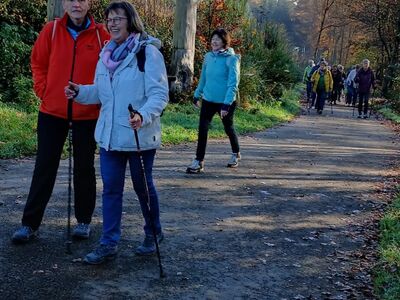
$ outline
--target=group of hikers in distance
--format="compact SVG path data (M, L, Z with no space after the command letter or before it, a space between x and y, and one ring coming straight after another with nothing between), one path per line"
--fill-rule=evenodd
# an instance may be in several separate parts
M364 59L360 65L356 65L351 68L346 76L343 65L334 65L330 67L325 59L321 58L316 66L313 60L309 60L303 74L303 81L306 85L308 110L314 106L318 114L322 114L326 100L330 101L330 105L335 105L341 101L341 97L344 91L346 92L345 104L348 106L356 107L358 99L358 118L368 118L369 101L371 90L376 88L376 82L374 73L370 66L370 60Z
M41 101L38 115L37 136L38 144L34 171L20 226L11 237L13 244L26 244L37 237L44 213L53 191L64 143L71 138L72 148L68 155L73 156L74 211L77 223L70 234L77 240L89 238L91 233L90 225L96 202L96 180L94 164L96 145L100 148L100 172L103 184L102 199L102 233L98 245L83 258L86 264L99 264L116 257L121 236L121 221L126 168L128 161L132 183L138 198L144 220L144 240L135 250L136 255L151 255L158 252L158 245L164 238L159 211L159 200L152 174L156 151L161 145L161 115L168 102L168 80L163 56L160 51L161 41L147 34L135 7L128 0L112 1L104 11L105 24L97 24L89 13L90 0L61 0L65 13L63 17L47 23L40 33L33 47L31 58L31 64L35 92ZM193 105L200 110L200 116L196 157L186 169L187 173L199 173L203 171L209 126L214 116L219 114L230 141L232 153L226 167L236 168L241 158L238 139L233 123L240 73L240 58L230 47L230 35L225 29L217 28L210 36L211 51L205 55L198 86L194 94ZM68 216L68 233L70 224Z

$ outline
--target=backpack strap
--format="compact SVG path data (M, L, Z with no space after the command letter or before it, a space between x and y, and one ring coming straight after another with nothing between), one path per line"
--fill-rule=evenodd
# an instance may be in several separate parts
M54 21L53 25L52 36L51 40L53 41L54 39L56 30L57 22L58 19L56 18Z
M137 61L137 65L140 72L144 72L145 70L145 63L146 59L145 50L146 46L142 46L138 52L136 53Z
M97 25L96 28L96 32L98 40L100 51L102 49L102 45L100 36L99 31Z

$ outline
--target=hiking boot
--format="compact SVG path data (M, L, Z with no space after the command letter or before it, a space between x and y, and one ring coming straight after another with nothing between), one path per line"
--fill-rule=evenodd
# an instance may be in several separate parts
M95 265L100 264L106 261L106 260L110 260L115 259L116 256L118 251L118 247L117 246L113 246L101 244L99 246L90 253L86 255L83 261L88 264Z
M357 118L361 119L362 117L362 115L360 113Z
M189 167L187 168L186 172L189 173L199 173L204 171L204 162L196 159L194 159Z
M154 254L156 251L156 246L154 242L154 238L153 235L146 235L142 244L136 249L135 253L140 256L145 256ZM158 234L157 235L157 239L159 245L164 238L164 236L162 232Z
M231 158L228 163L227 166L228 167L232 168L236 168L238 166L238 162L241 158L240 152L236 153L232 153Z
M37 230L33 230L31 227L27 226L22 226L21 228L16 231L15 232L12 237L12 242L16 244L22 244L27 243L38 236L38 232Z
M363 116L363 119L367 119L368 117L367 113L366 115L365 113Z
M90 235L90 229L89 224L82 223L78 223L73 230L72 236L75 238L80 239L88 239Z

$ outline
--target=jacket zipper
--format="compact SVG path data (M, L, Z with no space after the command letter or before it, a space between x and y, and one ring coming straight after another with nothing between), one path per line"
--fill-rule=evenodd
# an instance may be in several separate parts
M73 112L72 107L73 109L73 100L68 100L67 105L67 117L70 128L72 127L72 122L73 118L72 114ZM74 69L75 65L76 47L77 42L74 39L73 56L72 65L70 75L69 81L73 82Z

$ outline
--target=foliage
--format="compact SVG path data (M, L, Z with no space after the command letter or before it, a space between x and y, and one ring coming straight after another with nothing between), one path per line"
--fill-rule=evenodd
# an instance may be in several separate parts
M287 88L298 80L299 73L292 55L287 49L289 48L286 35L283 27L278 26L268 23L260 29L248 10L247 1L244 0L236 1L209 0L201 2L198 8L198 24L196 48L196 68L195 75L200 70L202 58L209 47L210 34L215 28L222 27L231 33L232 37L232 46L236 52L241 54L241 79L239 87L241 105L246 106L249 101L253 100L257 101L270 102L280 98L284 88Z
M389 300L400 299L400 194L396 197L390 208L380 222L380 233L379 262L375 270L375 278L374 280L376 289L380 298Z
M30 39L35 36L31 28L14 25L10 25L6 23L2 23L0 29L0 40L2 40L2 45L0 48L0 55L2 58L2 67L0 70L0 93L4 94L7 90L11 89L15 78L21 75L24 76L29 76L30 72L29 65L32 40ZM8 97L4 95L7 100L11 101L12 97ZM8 95L12 96L12 92Z

